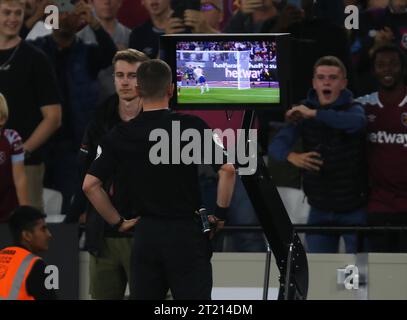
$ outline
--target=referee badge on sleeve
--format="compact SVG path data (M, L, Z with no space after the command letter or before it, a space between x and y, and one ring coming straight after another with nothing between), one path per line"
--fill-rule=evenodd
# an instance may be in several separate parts
M95 160L99 158L102 153L102 149L100 145L98 145L97 150L96 156Z
M222 141L220 137L217 133L213 133L213 140L215 143L217 145L223 149L224 149L224 146Z

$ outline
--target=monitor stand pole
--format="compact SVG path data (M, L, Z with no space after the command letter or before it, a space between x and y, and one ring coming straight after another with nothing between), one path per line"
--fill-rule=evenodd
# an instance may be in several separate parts
M267 253L266 270L263 298L267 298L271 256L270 248L274 255L280 274L279 281L280 283L278 300L305 300L308 292L308 264L306 254L300 239L295 231L276 187L272 179L269 174L261 155L257 156L257 170L251 175L242 175L241 178L254 208L259 221L263 229L269 248ZM252 128L255 117L253 110L246 110L243 121L242 129L245 129L245 137L240 137L245 139L246 150L249 150L249 143L257 143L249 140L248 129Z

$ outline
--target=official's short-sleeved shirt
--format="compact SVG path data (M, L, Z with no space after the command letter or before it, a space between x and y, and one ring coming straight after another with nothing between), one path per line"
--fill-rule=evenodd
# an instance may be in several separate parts
M168 110L156 110L142 113L136 118L127 123L120 124L109 133L98 148L96 159L92 164L88 173L104 181L115 174L117 185L127 186L135 211L142 215L169 217L178 217L189 216L200 207L201 203L197 170L197 162L211 164L217 172L227 161L227 156L220 141L204 121L197 117L172 112Z
M0 222L5 219L16 206L18 202L17 201L16 192L13 179L12 167L13 163L24 162L24 154L22 141L20 136L15 130L2 128L0 131Z

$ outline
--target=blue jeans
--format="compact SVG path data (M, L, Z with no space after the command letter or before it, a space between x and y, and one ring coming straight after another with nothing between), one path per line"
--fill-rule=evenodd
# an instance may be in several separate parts
M306 233L307 251L310 253L337 253L338 251L339 241L341 236L344 238L346 253L356 253L358 248L357 237L355 233L339 234L315 234ZM324 211L311 207L308 222L309 225L323 225L346 226L359 226L366 225L367 220L367 216L365 208L361 208L352 212L338 213Z
M250 199L242 182L240 176L236 176L235 188L231 202L228 215L227 225L239 226L240 225L252 225L256 226L260 225ZM266 251L265 238L264 240L263 232L255 231L253 232L232 232L225 234L225 243L224 250L234 252L262 252Z

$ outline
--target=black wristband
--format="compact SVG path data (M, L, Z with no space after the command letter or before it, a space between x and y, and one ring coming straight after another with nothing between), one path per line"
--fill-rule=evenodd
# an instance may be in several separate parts
M119 231L120 228L124 221L124 218L122 217L121 216L119 222L111 226L114 231Z
M32 157L32 153L29 151L25 150L24 153L24 160L28 160Z
M221 220L226 220L228 211L229 209L229 207L225 208L219 207L217 204L215 211L215 216Z

